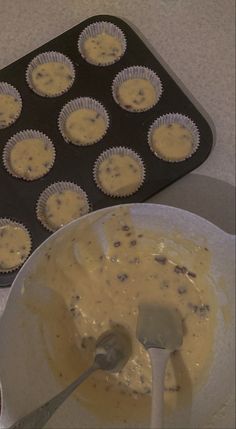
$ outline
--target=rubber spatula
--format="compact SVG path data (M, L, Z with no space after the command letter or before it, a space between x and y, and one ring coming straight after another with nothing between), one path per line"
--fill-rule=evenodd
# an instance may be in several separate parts
M176 309L169 308L155 304L148 304L144 303L139 305L139 310L137 328L137 338L144 346L148 351L150 356L152 368L152 402L151 425L151 429L159 429L163 428L164 387L164 382L166 365L171 353L181 347L183 336L183 332L181 316Z

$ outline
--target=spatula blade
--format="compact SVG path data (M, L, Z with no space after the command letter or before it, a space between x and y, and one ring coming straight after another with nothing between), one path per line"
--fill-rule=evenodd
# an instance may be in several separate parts
M143 303L139 305L139 310L137 328L137 339L143 344L146 349L155 348L167 349L173 351L177 349L182 345L183 335L183 329L181 315L175 308L160 306L162 305L156 304Z

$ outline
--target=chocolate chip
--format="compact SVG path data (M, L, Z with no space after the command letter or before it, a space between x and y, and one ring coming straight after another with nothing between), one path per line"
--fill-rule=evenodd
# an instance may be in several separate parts
M143 89L140 89L138 93L138 95L143 96L144 96L144 92Z
M137 241L135 240L131 240L130 243L131 248L132 247L137 245Z
M207 304L202 304L198 305L190 303L188 303L188 307L195 313L202 317L204 317L208 314L210 310L210 306Z
M181 295L187 293L187 288L184 286L180 286L178 289L178 293Z
M168 282L164 280L164 282L163 280L160 287L162 288L160 289L164 289L169 288L169 286Z
M123 225L121 229L124 231L129 231L130 227L127 225Z
M174 271L178 274L186 274L187 272L187 268L184 266L180 267L182 266L176 265L174 269Z
M125 105L123 106L127 109L131 109L133 107L130 105Z
M167 261L167 258L165 256L161 255L156 255L154 259L155 261L163 265L165 265Z
M119 241L117 241L113 243L114 247L120 247L121 246L121 242Z
M178 385L174 386L172 386L168 388L165 388L165 391L174 392L178 392L180 390L180 386Z
M187 275L193 278L196 278L196 273L190 271L186 273L188 274Z
M121 273L117 275L117 279L122 282L126 281L128 279L128 275L125 273Z

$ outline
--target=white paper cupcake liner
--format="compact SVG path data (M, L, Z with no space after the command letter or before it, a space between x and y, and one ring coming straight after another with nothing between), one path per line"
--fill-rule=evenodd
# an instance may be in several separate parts
M75 78L75 70L74 66L72 62L68 57L63 54L59 52L53 51L48 51L50 52L45 52L38 55L30 62L27 68L26 73L26 80L29 87L33 91L38 95L45 97L52 98L57 97L67 92L71 87L74 82ZM56 62L65 64L69 67L72 77L72 78L68 85L64 90L52 95L42 92L35 88L32 81L32 72L38 65L48 63L50 62Z
M22 266L29 256L31 252L32 246L32 240L31 235L29 231L23 224L12 220L13 219L7 218L0 218L0 227L8 226L10 225L11 226L18 227L25 231L28 237L29 241L29 249L27 253L26 252L25 257L18 265L11 268L6 269L2 269L0 266L0 273L8 273L12 272L16 270L21 266Z
M81 195L84 199L85 203L85 212L80 216L87 214L91 209L87 194L81 187L72 182L66 181L62 181L60 182L56 182L47 187L40 195L36 205L36 214L37 218L40 222L47 230L51 232L55 232L59 228L54 227L47 218L45 211L47 201L50 196L62 191L69 190L74 191Z
M47 135L37 130L25 130L17 133L10 138L4 148L3 153L3 162L4 166L10 175L14 177L22 179L28 181L33 181L38 179L46 175L50 171L53 166L55 159L56 154L54 145ZM11 165L10 158L10 154L13 147L20 141L27 139L32 139L30 138L35 138L42 139L50 148L53 154L53 158L51 162L48 166L48 170L43 174L35 177L34 178L24 177L16 173Z
M200 140L200 136L199 131L197 127L193 121L188 117L179 113L170 113L165 115L161 116L154 121L149 130L148 135L148 143L151 150L158 158L165 161L170 162L176 163L177 162L181 162L191 157L197 150L199 146ZM153 149L152 144L152 135L155 129L162 125L167 125L173 123L177 123L183 126L190 131L192 136L193 142L192 151L185 157L181 159L177 160L169 159L165 158L160 154Z
M8 127L14 123L19 117L21 113L22 109L22 99L20 94L17 89L10 84L6 82L0 82L0 94L9 95L13 96L19 103L19 108L20 106L19 112L12 118L10 122L6 125L1 124L1 116L0 119L0 129L3 129Z
M126 50L127 45L126 38L123 32L120 28L113 24L105 21L100 21L102 22L97 22L90 25L85 28L80 35L78 42L78 48L81 55L88 63L98 66L106 66L111 65L119 61L124 54ZM111 61L104 63L99 63L95 62L88 58L87 58L83 48L85 40L96 37L97 35L102 33L106 33L118 39L121 43L122 51L119 57L111 59Z
M143 112L149 110L155 106L158 102L162 94L163 90L162 84L160 78L150 69L146 67L140 66L133 66L124 69L117 74L114 79L112 83L112 94L115 101L122 109L132 112L137 113ZM139 109L127 108L120 104L119 97L118 99L117 93L119 86L124 82L129 79L144 79L149 81L153 86L156 92L156 98L155 103L144 109Z
M145 170L145 166L141 157L134 151L126 147L113 147L102 152L95 162L93 169L93 177L95 182L97 186L103 193L112 197L115 198L127 197L137 192L143 184L144 183L146 171ZM105 189L103 187L99 180L98 174L98 170L101 163L102 162L111 156L116 154L121 155L127 155L131 157L138 162L141 172L141 179L136 189L131 192L123 194L117 195L119 194L114 194L109 192Z
M109 125L109 116L106 110L101 103L94 99L89 97L81 97L72 100L65 105L62 109L59 115L58 120L58 126L61 133L63 137L66 142L71 143L78 146L86 146L94 144L101 140L105 135L108 129ZM97 139L92 142L86 143L77 143L68 137L66 133L65 126L66 120L69 115L73 112L80 109L90 109L95 111L102 116L104 120L106 125L105 132Z

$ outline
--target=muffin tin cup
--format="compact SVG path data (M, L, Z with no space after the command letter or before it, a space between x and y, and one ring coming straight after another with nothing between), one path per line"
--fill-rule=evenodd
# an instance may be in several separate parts
M94 144L101 140L106 134L109 127L109 116L106 110L101 103L94 99L89 97L81 97L72 100L65 105L62 109L59 115L58 120L58 126L61 133L63 137L66 142L71 143L77 146L89 146ZM71 113L75 111L81 109L90 109L95 111L102 116L105 122L106 127L104 133L97 139L92 142L86 143L79 143L74 141L68 137L65 130L65 126L66 120Z
M183 115L179 113L171 113L161 116L155 120L149 129L148 136L148 143L151 150L158 158L164 161L175 163L181 162L191 157L197 150L199 146L200 142L200 136L199 131L197 127L193 121L187 116ZM183 126L192 134L193 144L191 152L185 157L181 159L177 160L169 159L162 156L157 152L156 152L152 146L152 135L155 129L162 125L167 125L173 123L177 123Z
M141 66L133 66L124 69L119 72L115 77L112 83L112 94L115 101L121 108L130 112L138 113L150 110L152 108L157 104L161 96L163 91L163 87L160 79L157 74L147 67ZM144 79L150 82L153 86L156 92L156 98L155 103L144 109L139 109L127 108L120 104L119 99L117 95L117 91L121 84L130 79Z
M0 130L3 129L7 128L15 122L19 117L21 113L22 109L22 99L20 94L17 89L8 83L6 82L0 82L0 95L10 95L14 97L19 103L19 111L12 119L7 125L1 125L1 121L0 124Z
M40 195L36 207L36 214L37 218L40 222L48 231L53 232L57 231L59 229L50 224L46 216L45 211L47 201L50 196L63 191L67 190L74 191L79 194L84 198L86 211L85 209L84 213L80 216L87 214L91 210L91 206L89 202L88 197L85 191L79 186L72 182L64 181L56 182L47 187Z
M143 184L145 179L145 166L142 159L141 158L136 152L126 147L113 147L113 148L105 150L106 151L102 152L94 164L93 173L94 180L98 188L105 194L110 196L114 198L118 198L127 197L136 193L140 188ZM98 174L98 170L101 163L112 155L127 155L131 157L138 162L141 172L141 180L139 184L135 190L131 192L127 193L119 194L121 195L111 193L106 191L103 187L99 180Z
M70 89L74 82L75 78L75 69L73 64L71 60L65 55L59 52L53 51L49 51L40 54L35 57L29 64L26 71L26 80L29 87L33 91L38 95L44 97L52 98L57 97L65 93ZM71 72L72 78L68 86L64 90L52 95L42 92L35 88L32 80L32 71L39 65L44 64L51 62L55 62L62 63L68 66Z
M126 50L127 45L126 38L122 30L118 27L110 22L103 21L99 22L96 22L86 27L82 32L78 40L78 49L80 53L84 60L91 64L98 66L108 66L113 64L119 61L124 54ZM122 51L120 56L108 62L104 63L98 63L93 61L86 57L83 46L85 41L89 38L93 38L100 34L104 32L118 39L121 43Z
M3 162L4 166L10 175L16 178L25 180L30 182L38 179L46 175L50 171L54 164L56 155L55 148L51 140L43 133L37 130L25 130L17 133L10 138L4 148L3 153ZM32 139L30 138L42 139L51 149L53 154L53 158L51 162L48 167L48 171L42 175L35 176L34 178L24 177L17 174L14 170L11 165L10 159L10 155L11 151L16 144L21 141L27 139Z
M0 266L0 274L5 274L13 272L18 269L22 266L29 256L31 252L32 248L32 240L31 235L29 231L22 223L11 220L13 219L7 218L0 218L0 227L11 226L18 227L25 231L28 236L29 242L29 250L24 260L14 267L7 269L2 269Z

